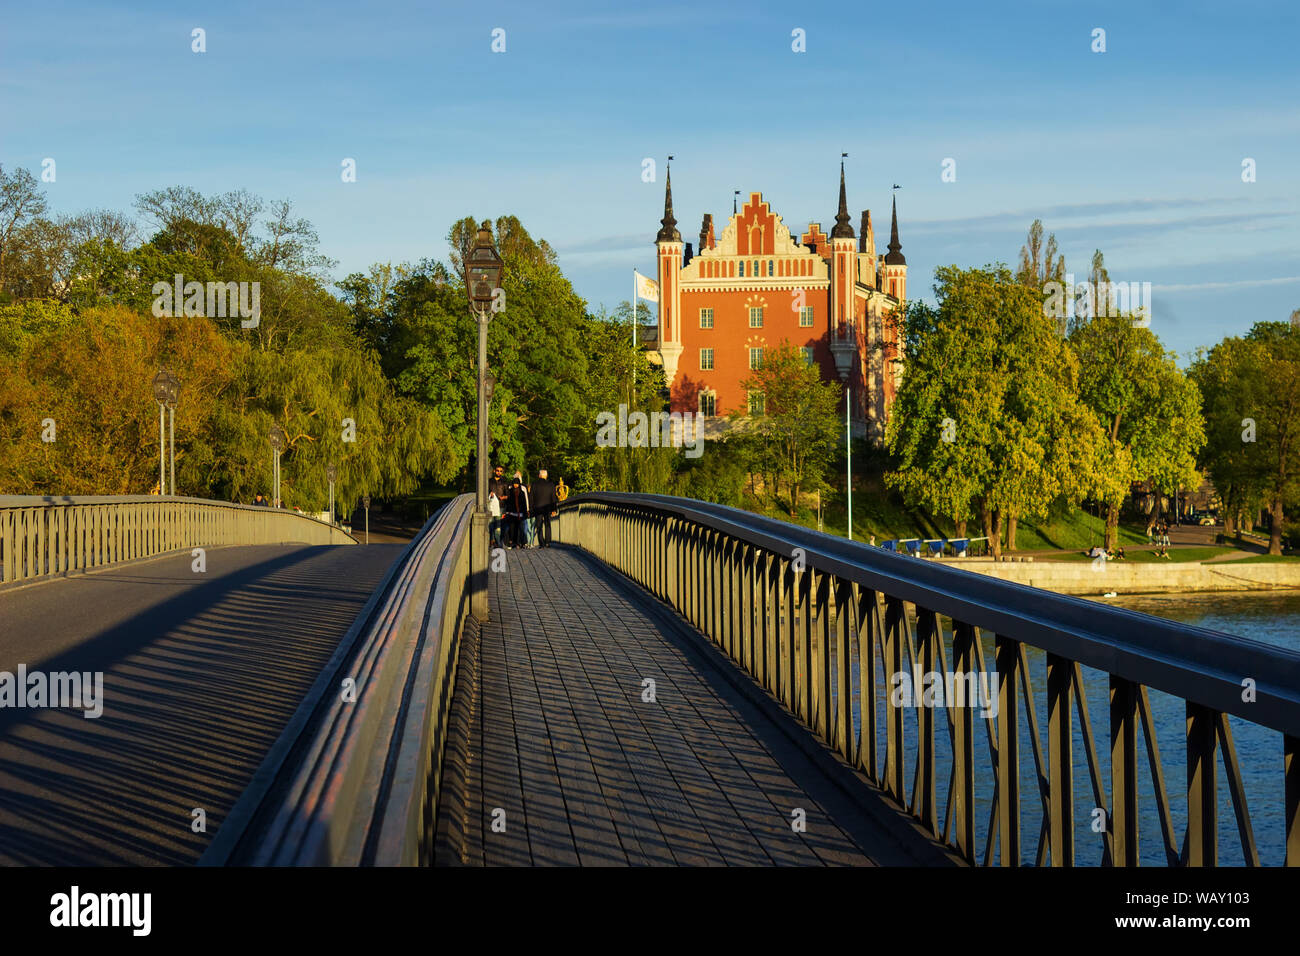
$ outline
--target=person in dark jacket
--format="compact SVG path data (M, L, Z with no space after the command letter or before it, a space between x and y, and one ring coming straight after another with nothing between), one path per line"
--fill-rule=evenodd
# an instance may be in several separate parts
M489 497L495 495L499 513L491 518L490 527L490 533L495 546L501 547L505 528L506 495L510 487L504 476L504 466L499 464L494 466L493 473L488 482L488 491ZM490 500L489 502L489 513L491 513Z
M530 496L532 507L532 513L536 527L540 547L549 547L551 543L551 519L557 512L558 503L554 484L549 481L547 469L540 469L537 477L530 489Z
M256 506L269 507L269 503L261 493L258 493L253 503Z
M523 486L520 480L517 478L513 480L504 502L503 511L506 523L506 538L509 546L515 548L522 548L524 544L523 536L524 530L524 521L527 516L529 508L527 491Z

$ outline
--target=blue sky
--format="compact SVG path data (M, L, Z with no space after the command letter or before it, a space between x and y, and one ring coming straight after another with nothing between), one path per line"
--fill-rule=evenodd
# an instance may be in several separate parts
M136 193L181 182L209 193L244 187L269 199L288 197L316 227L340 277L376 262L446 257L446 229L455 218L513 213L559 251L562 266L593 307L628 298L632 267L652 275L665 155L672 153L676 213L685 240L695 237L702 213L729 214L732 189L761 191L791 228L834 219L840 151L846 151L850 210L872 209L881 244L894 182L912 297L928 296L936 265L1013 261L1035 216L1057 235L1071 271L1084 276L1093 250L1101 248L1113 279L1153 282L1153 330L1179 354L1300 308L1300 73L1293 3L1110 2L765 4L431 3L43 3L10 6L0 35L0 163L39 171L42 158L56 158L58 177L47 189L53 211L129 207ZM357 183L340 182L340 162L357 159ZM659 181L641 182L644 157L659 161ZM194 27L206 30L207 53L190 52ZM957 182L940 182L941 162L956 159ZM1106 53L1092 53L1092 30L1106 30ZM492 29L505 29L506 52L492 53ZM1257 182L1242 183L1241 163L1256 160ZM806 53L790 49L795 28L806 31Z

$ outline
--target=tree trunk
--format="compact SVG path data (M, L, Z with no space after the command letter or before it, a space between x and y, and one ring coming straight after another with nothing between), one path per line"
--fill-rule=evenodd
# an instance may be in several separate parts
M985 504L981 504L981 521L983 533L987 540L987 547L991 550L994 545L994 536L992 520L992 512Z
M1000 561L1002 557L1002 544L1001 540L1003 515L1001 509L994 509L992 513L992 519L989 538L994 560Z
M1119 506L1110 502L1107 506L1105 532L1105 537L1104 548L1109 551L1115 549L1117 542L1117 531L1119 516Z
M955 520L955 528L954 537L960 539L967 537L967 519L963 518Z
M1225 509L1224 514L1224 532L1225 538L1236 535L1236 517L1234 513Z
M1013 512L1008 514L1007 519L1007 537L1006 550L1010 552L1016 551L1016 534L1018 518L1017 514Z
M1269 508L1270 528L1270 534L1268 555L1281 555L1281 539L1283 519L1283 504L1280 498L1272 501Z

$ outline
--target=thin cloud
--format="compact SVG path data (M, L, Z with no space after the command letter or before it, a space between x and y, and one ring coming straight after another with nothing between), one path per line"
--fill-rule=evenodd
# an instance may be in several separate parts
M1171 292L1198 291L1250 287L1281 285L1300 282L1300 276L1288 276L1271 278L1187 284L1153 284L1152 291Z

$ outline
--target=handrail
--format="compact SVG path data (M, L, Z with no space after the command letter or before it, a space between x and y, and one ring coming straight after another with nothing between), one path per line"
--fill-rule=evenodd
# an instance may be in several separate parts
M948 707L946 722L928 708L895 706L890 690L913 675L919 698L923 674L966 675L985 669L980 631L993 631L998 712L988 720L989 755L995 772L984 863L997 856L1003 865L1020 865L1021 721L1027 719L1044 818L1035 860L1074 864L1073 723L1078 719L1096 806L1105 813L1103 863L1138 864L1137 724L1142 723L1167 862L1212 865L1218 860L1215 761L1221 748L1245 861L1259 862L1228 717L1229 713L1282 734L1287 864L1300 865L1300 653L892 553L725 506L657 495L591 493L571 497L561 505L556 539L588 550L673 606L824 740L945 842L956 822L953 849L975 863L973 810L976 798L971 707ZM1187 708L1188 829L1181 847L1176 844L1146 689L1155 688L1183 699ZM1111 779L1109 797L1096 756L1081 667L1110 675ZM1040 751L1026 647L1046 653L1049 754ZM935 731L944 721L952 750L952 772L942 827L936 802ZM904 727L915 710L916 753L911 794L904 785ZM876 752L884 742L883 768Z
M469 612L470 529L473 495L461 495L436 512L404 551L353 626L203 856L201 865L427 865L431 859L449 715L459 655L459 638Z
M204 499L166 496L0 496L0 585L30 582L196 547L298 543L310 545L356 544L356 539L336 526L293 511Z

